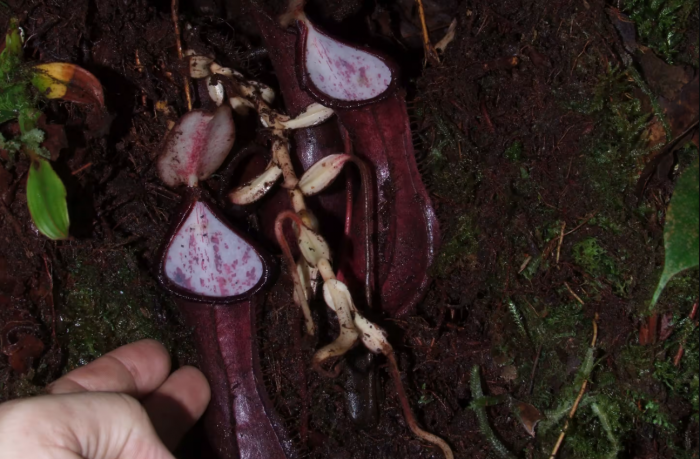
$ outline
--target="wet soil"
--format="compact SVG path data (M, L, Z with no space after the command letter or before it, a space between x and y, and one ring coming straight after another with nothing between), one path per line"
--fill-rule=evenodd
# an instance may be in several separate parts
M606 3L526 0L425 1L432 41L437 43L455 17L456 33L438 66L423 66L419 26L413 1L309 2L308 11L318 21L348 40L370 44L392 55L401 65L419 164L441 223L442 247L432 272L435 281L416 312L400 319L372 317L388 330L414 411L422 426L448 440L458 458L498 457L503 448L515 457L548 457L562 424L529 436L513 408L521 400L550 415L574 399L581 382L580 370L593 334L592 318L598 317L598 341L588 390L610 425L588 407L579 409L559 457L692 458L698 455L698 323L685 320L698 297L698 270L692 270L672 281L655 312L661 325L659 335L640 344L639 330L649 323L648 303L663 265L663 220L676 176L697 156L697 146L683 141L638 188L639 175L660 150L651 147L653 135L663 130L654 108L658 99L674 133L682 131L696 116L673 88L697 89L697 11L688 21L672 73L661 59L650 64L625 43ZM94 73L105 87L106 121L91 126L86 108L54 101L43 107L49 123L63 126L68 140L55 165L68 189L73 239L49 242L34 229L25 204L26 159L0 168L0 340L0 400L35 394L56 377L118 346L145 337L160 339L171 349L176 365L197 364L186 325L153 277L154 258L180 197L159 182L153 165L169 123L186 111L168 1L142 0L7 1L0 9L1 25L18 16L27 36L25 54L31 61L71 61ZM416 440L407 428L382 357L370 364L379 409L377 417L358 424L348 415L347 392L353 389L347 367L336 380L323 378L308 368L313 350L333 339L335 330L323 304L314 305L322 331L315 341L301 336L301 314L293 307L289 278L282 274L265 298L258 323L262 367L269 395L303 455L321 458L438 458L441 454ZM183 36L187 44L274 86L275 81L253 25L236 1L182 2L182 18L193 26ZM255 124L241 118L233 154L256 142ZM199 457L204 441L199 429L181 446L180 457ZM487 407L473 402L474 366L480 368L482 391L496 400ZM687 353L678 369L671 362L682 341ZM216 176L205 185L215 196L222 185ZM350 363L362 367L366 358L359 350ZM479 424L478 409L486 409L487 425ZM254 225L239 219L237 223L255 233ZM653 70L676 77L658 79Z

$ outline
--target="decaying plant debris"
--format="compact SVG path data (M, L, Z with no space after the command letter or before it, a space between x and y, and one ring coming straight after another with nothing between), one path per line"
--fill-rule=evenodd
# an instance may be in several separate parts
M556 457L634 457L691 458L698 453L698 384L697 267L671 279L653 312L647 307L662 271L664 216L678 176L697 158L697 135L690 135L670 150L663 146L697 119L698 10L674 9L675 1L663 1L663 30L672 29L674 39L664 43L656 32L651 2L458 1L422 1L430 41L438 44L456 18L455 37L435 61L424 68L422 24L413 0L379 2L308 2L307 11L321 26L351 41L368 43L395 58L401 70L421 172L441 224L442 245L431 271L433 281L427 296L414 313L396 320L368 313L368 318L387 329L417 422L446 440L457 458L485 458L497 454L493 438L513 457L549 457L581 386L595 313L599 315L596 347L586 389ZM42 108L49 124L66 125L67 141L56 161L56 171L66 184L73 240L49 243L32 228L23 185L30 164L20 157L12 169L0 151L0 223L4 240L0 252L0 398L5 399L36 393L58 375L128 341L149 336L165 341L181 364L195 361L187 327L153 278L156 251L180 198L157 179L156 153L170 125L188 110L181 79L186 72L177 56L169 2L129 1L7 1L0 8L3 30L11 17L18 17L26 35L25 58L31 62L70 61L93 73L102 83L110 124L95 129L84 106L49 102ZM290 277L281 276L260 310L258 337L266 389L290 432L299 432L302 412L308 412L308 435L292 438L297 448L311 457L404 458L434 457L438 450L426 448L409 432L391 381L380 367L377 392L358 395L379 400L379 422L364 431L353 422L345 406L350 370L344 367L336 380L302 370L315 350L339 335L335 318L324 306L313 305L319 342L303 337L303 317L294 304ZM234 2L180 2L184 44L277 90L277 84L255 28ZM257 140L253 117L240 115L232 157ZM543 416L530 435L513 408L520 402L536 408ZM181 447L180 457L198 457L204 437L196 430ZM215 175L204 184L215 196L230 191L224 175ZM241 216L240 226L265 241L263 222ZM481 395L472 392L474 374L481 374ZM9 136L14 128L6 123L0 130Z

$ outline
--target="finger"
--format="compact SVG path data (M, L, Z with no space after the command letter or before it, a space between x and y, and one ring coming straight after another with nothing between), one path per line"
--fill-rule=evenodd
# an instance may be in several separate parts
M170 370L170 357L163 345L154 340L143 340L120 347L92 362L65 375L47 387L47 392L51 394L62 394L80 392L120 392L139 398L143 397L158 388L166 379Z
M177 370L154 392L144 399L142 403L150 417L157 433L168 448L172 450L176 447L184 435L203 414L210 400L210 389L207 380L199 370L193 367L186 366Z
M0 449L3 453L2 457L44 459L174 459L157 435L146 412L137 400L124 394L83 392L72 394L41 396L0 405Z

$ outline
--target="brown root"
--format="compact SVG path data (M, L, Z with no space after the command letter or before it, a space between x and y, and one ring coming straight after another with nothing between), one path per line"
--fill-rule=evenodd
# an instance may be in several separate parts
M390 348L383 351L388 360L390 373L398 395L406 421L409 427L414 434L425 441L434 445L441 449L446 459L453 459L454 455L449 445L443 439L420 428L413 414L406 396L398 367L394 354L393 349Z

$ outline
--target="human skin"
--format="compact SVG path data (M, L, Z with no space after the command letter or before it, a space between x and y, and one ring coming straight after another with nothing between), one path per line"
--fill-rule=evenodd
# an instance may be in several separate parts
M0 404L0 450L3 458L100 459L174 459L170 452L203 413L210 399L209 385L201 372L194 367L184 366L171 374L171 360L163 345L153 340L143 340L119 348L90 363L67 374L47 387L45 395L15 400Z

